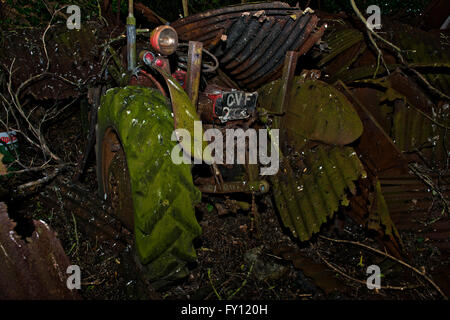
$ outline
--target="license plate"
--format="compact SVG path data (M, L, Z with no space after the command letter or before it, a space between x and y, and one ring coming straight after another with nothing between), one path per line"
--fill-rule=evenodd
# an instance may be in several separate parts
M241 91L233 91L229 92L223 92L220 98L216 100L214 111L214 114L223 122L248 118L252 114L255 109L258 96L257 92L250 93Z

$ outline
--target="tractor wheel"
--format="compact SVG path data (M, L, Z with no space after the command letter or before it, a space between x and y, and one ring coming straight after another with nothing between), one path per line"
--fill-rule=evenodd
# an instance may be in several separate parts
M149 279L157 287L188 275L187 263L196 260L196 254L192 242L202 232L195 216L194 204L200 200L201 194L194 186L190 166L186 164L176 165L171 161L171 152L176 143L170 140L174 126L169 102L161 93L151 88L129 86L124 88L115 88L107 91L98 110L97 145L97 175L100 196L110 202L120 220L131 230L134 230L136 251Z

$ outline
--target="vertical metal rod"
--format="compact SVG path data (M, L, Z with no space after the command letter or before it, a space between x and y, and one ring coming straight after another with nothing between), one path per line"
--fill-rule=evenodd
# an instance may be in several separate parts
M289 102L289 94L291 90L298 58L298 53L294 51L287 51L286 55L283 68L282 83L282 87L280 91L280 96L278 100L279 102L276 112L280 114L284 113L286 109ZM279 128L280 122L278 116L275 122L276 128Z
M136 65L136 22L135 18L133 14L133 0L129 0L128 5L128 16L126 21L127 25L126 24L127 38L127 54L128 70L131 71L135 69Z
M187 77L186 90L189 97L194 107L197 107L200 80L202 64L202 50L203 46L202 42L193 41L189 41L188 60Z
M184 17L187 17L189 15L188 8L188 0L182 0L183 11Z

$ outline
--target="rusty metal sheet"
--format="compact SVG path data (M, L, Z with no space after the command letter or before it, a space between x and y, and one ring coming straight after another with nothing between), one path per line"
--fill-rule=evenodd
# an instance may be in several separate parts
M286 142L289 146L301 151L309 141L319 141L326 144L343 145L349 144L357 139L363 131L363 126L355 110L346 97L332 86L319 80L314 80L306 79L301 75L294 79L289 95L285 98L287 102L285 109L285 115L281 118L280 125L280 139ZM267 84L258 90L260 107L270 112L279 113L278 107L283 103L282 84L281 80L277 80Z
M409 65L422 73L431 84L445 94L450 91L450 77L446 71L450 67L449 43L445 35L441 33L427 32L414 26L408 25L386 18L383 22L383 29L386 34L386 39L395 44L402 49L402 55ZM384 66L377 66L377 55L366 46L367 42L362 38L363 24L352 25L346 24L330 28L331 32L324 35L323 40L329 47L320 54L319 65L328 73L330 84L339 79L346 83L350 83L356 80L372 78L376 71L381 75L386 73ZM403 64L397 56L388 50L381 48L387 68L392 72Z
M385 131L376 119L380 119L384 116L379 111L383 93L374 89L366 88L354 89L352 94L342 82L337 85L353 103L364 124L364 131L362 136L355 147L358 153L362 155L362 160L372 179L378 177L385 202L393 223L399 231L414 231L426 238L430 239L429 243L443 250L450 250L450 243L449 218L443 216L433 229L426 228L426 222L432 220L429 211L434 202L432 190L409 171L408 160L415 160L410 156L403 154L401 150L406 151L417 148L432 137L439 137L433 147L422 151L422 155L428 156L430 160L442 160L443 153L446 149L443 129L435 125L415 108L408 108L405 101L412 101L423 112L433 111L436 120L441 121L448 118L448 114L443 117L437 117L444 108L437 108L430 103L421 91L399 74L393 73L389 83L398 90L405 93L404 99L397 99L400 93L390 92L391 99L396 97L392 122ZM445 176L431 175L435 185L439 185L442 196L448 198L450 194L450 175ZM367 212L368 202L357 203L369 197L365 196L353 200L353 209L361 215ZM365 98L365 102L372 100L370 104L361 104L355 96ZM393 140L387 133L391 133Z
M352 104L357 112L362 121L364 130L360 138L355 146L356 150L361 156L367 169L375 176L383 175L388 176L394 174L408 174L407 161L405 157L389 136L371 113L367 109L352 93L342 82L338 82L336 88L341 91Z
M320 145L316 148L305 152L302 161L307 166L303 169L291 166L298 160L285 158L281 161L279 174L271 177L275 203L284 225L290 229L293 235L303 241L309 240L313 234L319 232L321 225L331 218L341 205L345 206L349 204L347 197L347 190L356 195L356 187L354 182L361 177L366 177L366 173L353 148L349 147L334 147L328 148Z
M402 220L401 216L411 215L412 219L412 212L417 211L425 211L431 206L433 197L432 190L416 177L412 175L403 175L399 176L381 177L380 180L383 192L387 201L394 220L398 221L400 230L406 225L409 226L407 222ZM433 182L438 185L441 184L441 189L443 196L450 197L450 174L440 177L435 174L430 176Z
M327 44L328 52L323 55L318 63L318 66L321 67L325 65L331 61L336 58L347 50L353 47L364 40L362 32L355 29L338 29L330 32L325 36L324 40Z
M16 223L9 219L5 203L0 203L0 300L5 299L75 299L79 298L77 292L68 289L66 284L67 278L66 270L70 263L55 233L45 222L33 220L34 231L29 239L25 240L15 232Z
M266 15L279 15L286 14L287 9L295 10L295 8L291 8L287 3L279 2L266 2L264 3L260 3L240 5L230 6L223 8L212 10L197 14L178 20L171 24L175 28L179 31L180 36L182 37L187 35L189 30L194 30L200 27L205 27L206 25L213 24L226 20L239 17L244 12L248 12L255 13L263 9Z
M397 70L391 74L388 78L390 86L396 91L405 97L408 102L413 106L422 111L432 116L433 102L427 97L423 91L412 79L408 77L403 73Z
M399 149L404 152L407 159L422 163L425 157L427 162L438 163L445 166L447 159L447 151L449 147L446 129L449 125L450 107L448 103L442 102L437 105L433 104L415 82L400 71L396 71L385 78L361 80L359 84L366 84L370 87L355 88L353 91L357 97L362 99L369 112L374 116Z
M300 51L303 55L319 40L323 33L323 28L315 32L319 19L309 10L302 11L298 8L292 8L288 4L279 2L240 5L213 10L175 21L172 25L178 32L180 39L186 41L190 40L203 41L205 48L213 52L219 60L222 68L239 86L253 89L268 81L280 76L285 54L289 51Z
M413 152L410 159L416 159L415 151L420 151L422 156L432 163L441 163L444 168L448 157L447 151L449 147L447 130L437 125L432 121L414 108L399 100L395 102L392 131L395 143L403 152ZM435 110L435 120L439 123L449 124L450 109L447 104L447 109Z
M391 99L397 98L394 103L393 118L391 131L393 140L400 149L405 152L415 151L419 150L424 157L429 161L446 165L448 155L447 153L450 146L446 127L450 127L450 106L448 102L442 102L437 105L432 103L415 82L399 71L393 73L388 77L390 86L394 90ZM413 154L412 160L422 161Z
M444 213L440 216L431 216L430 209L433 206L435 197L432 190L416 177L411 175L400 175L380 178L381 187L390 211L392 219L399 230L408 231L413 231L418 239L421 237L429 244L438 248L443 251L450 253L450 217ZM450 173L443 176L439 176L435 174L430 175L430 179L438 186L443 197L450 200Z
M404 57L408 63L422 73L429 83L445 94L450 93L450 76L447 71L450 66L450 44L445 35L440 33L426 32L416 27L387 19L385 25L383 22L383 29L384 26L396 32L387 32L388 40L394 43L398 46L405 52Z

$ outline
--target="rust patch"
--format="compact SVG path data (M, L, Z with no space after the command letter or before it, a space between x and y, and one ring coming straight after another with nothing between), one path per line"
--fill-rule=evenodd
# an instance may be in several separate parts
M280 77L282 66L287 51L296 51L303 55L318 41L324 32L324 27L314 32L319 20L316 15L307 10L303 11L280 2L263 3L235 6L212 10L175 21L172 25L177 31L181 39L185 41L203 41L205 48L213 52L221 62L221 66L229 76L235 80L239 86L253 89L268 81Z
M30 238L23 240L14 230L16 223L9 219L7 212L7 208L4 203L0 203L0 299L78 299L79 297L76 291L72 291L67 288L66 284L67 276L66 271L70 263L55 233L45 222L33 220L35 230Z

